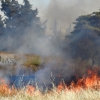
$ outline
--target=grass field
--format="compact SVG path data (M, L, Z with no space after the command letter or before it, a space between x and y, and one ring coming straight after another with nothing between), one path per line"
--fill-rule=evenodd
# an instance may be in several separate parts
M88 90L82 90L77 92L71 91L65 91L67 92L64 91L58 92L54 90L53 91L49 93L41 94L41 93L37 91L33 94L30 95L28 94L24 91L17 92L17 94L12 96L2 96L1 94L0 99L1 100L100 100L100 90L86 89Z
M100 100L100 77L96 76L98 75L94 73L90 71L89 70L88 76L82 79L80 79L78 80L76 85L71 83L70 88L72 85L73 89L63 88L62 85L58 86L57 88L55 87L50 91L46 91L45 93L41 93L39 90L34 88L35 87L30 86L20 90L18 90L14 88L11 89L1 78L0 81L0 100ZM56 59L58 61L56 62L60 62L56 66L57 67L59 65L59 66L64 65L61 63L66 62L61 59L63 58L57 57L52 57L42 58L44 60L41 60L41 58L42 57L40 57L36 55L24 55L20 56L14 55L14 56L17 61L21 61L21 58L23 63L22 65L25 67L30 68L34 71L33 72L37 70L41 67L43 67L39 65L42 65L46 63L51 62ZM15 64L13 69L12 67L12 71L14 72L14 67L16 72L16 67L17 67ZM95 87L93 86L97 86L99 87L91 88L89 87ZM7 69L2 69L4 70L8 71L7 70ZM55 65L54 65L53 68L56 68L54 67ZM9 57L9 56L10 55L6 56ZM82 88L83 86L84 88L84 89ZM11 69L10 72L11 74ZM78 89L80 90L75 90ZM24 57L24 61L23 59ZM0 67L2 68L2 66ZM1 84L2 83L4 84Z
M0 100L100 100L100 85L97 86L99 87L93 88L95 87L89 88L84 88L80 87L82 88L74 87L70 88L70 89L66 87L63 87L63 85L58 85L58 87L53 86L55 87L51 90L43 92L40 92L38 88L37 89L32 86L27 86L19 90L16 89L12 87L13 88L8 88L10 87L6 84L2 82L2 84L0 84Z

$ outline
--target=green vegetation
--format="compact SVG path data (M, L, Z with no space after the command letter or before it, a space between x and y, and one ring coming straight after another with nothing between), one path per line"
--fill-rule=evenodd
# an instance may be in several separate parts
M27 56L29 57L26 56L26 59L23 63L24 66L28 68L28 67L32 69L34 71L38 70L42 62L41 63L41 58L38 56L29 56L31 57Z
M66 38L69 38L70 44L69 42L70 53L72 57L72 58L84 60L92 60L92 61L94 65L95 60L99 65L100 53L100 40L99 42L100 38L100 12L94 12L94 13L87 15L81 16L78 18L77 18L75 23L73 24L75 24L74 29L71 33L69 37Z
M24 40L22 41L23 34L24 35L30 34L28 32L29 29L32 29L32 33L35 34L39 34L39 35L44 33L44 29L41 22L40 23L40 18L36 15L38 15L38 10L36 9L32 9L32 5L30 4L29 0L23 0L23 4L19 4L17 0L1 0L0 3L1 3L1 7L0 9L3 14L4 12L3 18L1 14L0 16L0 42L5 42L2 44L7 44L7 46L0 44L0 50L3 51L8 51L13 52L21 46L23 45L24 41ZM13 39L13 43L10 43L10 46L8 40L7 42L8 36L12 41Z

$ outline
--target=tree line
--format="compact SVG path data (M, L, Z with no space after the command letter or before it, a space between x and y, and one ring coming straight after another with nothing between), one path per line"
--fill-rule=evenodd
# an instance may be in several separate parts
M1 6L0 10L4 13L4 19L1 14L0 17L0 47L2 51L5 51L9 49L7 48L14 50L13 48L16 48L21 45L22 38L21 38L25 33L26 35L26 29L30 27L32 27L33 31L34 31L33 34L36 33L37 35L37 33L41 36L45 33L45 29L43 26L43 25L40 20L40 17L36 16L38 15L38 9L32 9L32 5L30 4L29 0L23 0L23 4L19 4L18 1L14 0L1 0ZM96 11L98 12L94 12L91 14L86 15L82 16L79 16L74 23L74 28L70 35L66 35L66 39L62 42L61 40L61 44L59 43L60 35L55 35L58 37L53 37L53 41L55 45L58 45L57 49L58 48L62 48L66 53L69 49L70 54L72 58L80 58L81 60L85 60L90 59L95 60L95 59L99 61L100 57L100 36L100 11ZM8 45L8 47L4 46L6 44L1 42L4 40L6 41L7 36L8 37L10 37L14 39L16 41L13 41L12 46ZM53 29L53 33L60 34L62 33L57 31L56 30L56 24L55 22L55 26ZM57 39L57 41L54 40Z
M76 19L76 22L74 22L75 26L74 25L74 29L67 38L68 39L70 40L69 46L70 50L70 55L71 53L72 58L77 59L79 59L83 61L86 60L90 60L88 59L92 60L92 65L96 64L100 65L100 11L96 11L98 12L94 12L91 14L80 16Z
M34 31L34 33L42 34L44 31L44 29L41 22L40 23L40 18L36 15L38 15L38 9L33 10L32 7L32 6L28 0L23 0L23 4L19 4L17 0L1 0L1 10L0 8L1 12L5 13L4 14L3 18L1 14L0 17L0 40L2 40L1 42L4 40L6 41L7 36L8 37L13 38L13 40L15 40L12 46L12 47L8 46L10 47L5 47L2 45L6 45L2 43L0 45L1 49L4 51L8 49L9 48L13 50L13 48L16 48L14 47L13 46L14 46L18 47L19 45L20 44L21 44L21 38L25 33L26 30L24 30L32 26L33 26L32 28ZM18 42L19 40L20 42Z

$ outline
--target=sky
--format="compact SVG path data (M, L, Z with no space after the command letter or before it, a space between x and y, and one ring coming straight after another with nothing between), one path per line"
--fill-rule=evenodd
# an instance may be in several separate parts
M38 8L39 14L41 17L42 15L41 11L42 13L48 5L50 1L51 0L29 0L30 2L31 5L32 3L33 8ZM18 0L20 4L21 2L22 4L23 0Z
M64 28L65 32L66 31L66 27L68 28L74 21L75 23L76 18L77 18L81 15L85 15L93 13L94 11L98 11L99 8L100 10L100 0L29 0L30 4L31 4L33 9L36 9L37 7L38 11L38 15L43 23L45 20L49 20L47 22L48 25L46 26L49 27L51 29L53 25L55 20L56 20L59 26L58 28L61 29L59 28ZM23 3L23 0L18 0L19 3Z
M60 6L59 5L62 7L58 7L62 9L63 9L64 7L66 12L67 8L66 10L67 7L68 9L71 8L71 10L75 10L73 8L77 9L79 12L79 9L81 13L82 12L80 15L84 13L85 14L85 13L88 14L93 12L94 11L98 11L96 10L100 9L99 3L100 5L100 0L95 0L97 1L93 0L83 0L85 1L81 0L28 0L31 2L29 3L33 5L31 6L35 9L36 8L38 8L39 16L43 18L45 15L46 17L46 13L49 13L49 9L53 10L51 11L53 12L53 11L57 6L56 5ZM24 1L22 0L17 0L20 2L18 3L22 3ZM52 9L52 6L54 6L54 9ZM57 7L57 11L59 10ZM54 12L55 13L56 13L56 11ZM61 12L63 12L62 10ZM83 11L84 9L84 12Z
M42 18L44 17L44 12L46 8L49 4L50 0L29 0L29 1L33 8L34 9L38 8L38 16ZM22 3L24 1L22 0L18 0L19 3Z
M34 5L39 6L40 4L45 6L51 1L49 0L29 0L31 4L36 4ZM21 3L23 0L17 0Z

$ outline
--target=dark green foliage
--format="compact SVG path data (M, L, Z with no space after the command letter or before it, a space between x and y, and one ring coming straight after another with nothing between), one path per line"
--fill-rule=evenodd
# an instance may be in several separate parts
M36 10L33 10L31 5L28 0L24 0L24 5L22 5L18 4L18 1L12 0L2 0L2 6L1 10L3 11L6 16L7 17L5 22L7 30L10 29L15 36L15 33L13 33L13 29L15 32L20 31L20 35L22 31L23 34L23 29L24 31L26 27L31 26L34 21L37 27L38 22L39 23L38 27L39 25L41 26L39 22L40 21L39 17L37 17L38 12L36 8Z
M5 19L6 29L7 33L5 34L9 35L8 34L12 36L12 35L16 35L14 34L20 30L18 28L20 27L19 23L19 19L18 18L20 15L19 16L20 6L17 1L13 0L12 1L10 0L4 0L6 1L2 0L1 2L2 4L2 8L1 9L4 13L7 18Z
M4 25L1 14L0 17L0 36L4 35L5 30Z
M12 50L16 49L17 48L21 45L22 45L22 39L23 35L25 35L29 33L27 32L26 34L26 30L30 27L32 29L33 33L38 34L43 33L44 31L44 30L41 23L40 24L40 19L41 18L37 17L38 13L38 10L37 9L33 10L32 7L32 5L30 4L28 0L23 0L24 4L23 5L18 3L18 1L14 0L1 0L1 11L4 12L5 17L6 17L4 21L5 27L6 25L5 29L5 33L4 37L9 37L14 40L12 44L13 45L7 48L4 49L8 49L8 48ZM7 44L6 42L5 44ZM13 47L14 49L12 49Z
M74 30L69 37L70 41L71 40L70 44L70 48L71 54L73 58L81 58L82 60L93 59L99 59L100 57L99 58L100 54L100 35L99 37L100 33L100 12L95 12L89 15L81 16L77 19L76 19Z

